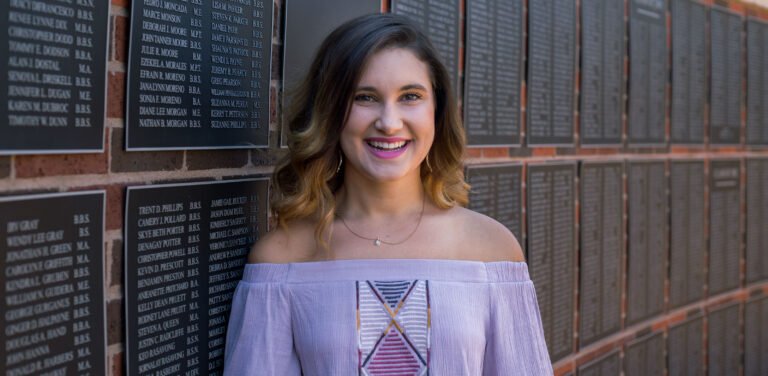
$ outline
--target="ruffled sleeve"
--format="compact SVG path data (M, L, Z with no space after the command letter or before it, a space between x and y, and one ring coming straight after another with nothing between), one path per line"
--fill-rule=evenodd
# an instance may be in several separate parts
M300 363L293 342L290 299L288 288L284 282L289 265L281 264L248 264L245 268L243 279L238 285L234 293L226 340L224 376L245 375L276 375L297 376L301 375Z
M485 353L483 376L510 375L524 375L529 376L552 375L553 371L546 344L534 286L528 275L527 265L522 262L500 262L487 264L490 305L490 322Z

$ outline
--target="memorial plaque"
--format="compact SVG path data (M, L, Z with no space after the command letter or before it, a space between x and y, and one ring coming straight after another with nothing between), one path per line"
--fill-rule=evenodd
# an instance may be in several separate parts
M525 244L522 231L522 166L517 164L473 166L467 168L466 174L468 182L471 186L469 197L469 209L479 212L495 219L506 226L514 235L521 245Z
M537 295L545 336L551 360L555 362L571 352L573 340L573 313L575 309L574 295L575 211L575 163L566 163L529 165L527 173L527 243L528 263L532 279L537 289Z
M740 190L740 161L736 160L711 161L710 165L709 210L710 225L709 232L709 296L738 287L740 280L740 256L741 242L740 213L741 209Z
M707 10L704 5L692 0L672 0L672 98L671 121L671 143L704 145L704 117L706 101L707 59L706 40Z
M575 65L576 66L575 42L576 30L576 2L569 0L540 0L528 2L529 23L528 28L528 69L527 90L528 94L527 107L528 120L527 125L527 144L532 145L573 145Z
M467 48L464 105L465 123L469 145L487 145L510 146L520 144L520 99L523 70L524 23L523 18L523 3L516 0L472 0L467 3Z
M706 184L703 161L672 161L670 167L670 294L669 299L670 307L677 307L700 300L704 297L706 232L705 217L705 195L704 188Z
M710 312L708 319L708 338L718 340L708 340L708 347L707 355L708 363L708 375L715 376L724 376L733 375L734 370L738 370L741 363L740 339L739 322L740 311L739 303L734 303L723 308L719 308Z
M128 150L254 148L268 146L273 2L266 0L162 0L133 0L132 5L127 90L126 146Z
M703 318L699 316L700 317L690 318L685 321L670 328L667 340L668 355L669 375L690 376L697 376L703 374L704 359L703 358L703 335L704 329L703 322Z
M2 330L0 334L1 351L0 374L7 375L106 375L106 341L103 244L105 197L105 191L82 192L0 197L0 268L3 272L2 285Z
M64 2L0 0L0 69L3 79L0 86L0 154L22 154L103 152L104 148L105 99L109 9L109 1L70 1Z
M628 139L631 144L648 145L665 144L666 85L668 76L667 67L668 55L666 25L666 0L653 1L631 0L630 7L629 57L630 61L629 84Z
M621 143L622 121L622 114L624 106L624 40L625 30L623 1L601 0L583 0L581 8L581 44L582 54L580 105L580 138L582 146L607 145L617 145Z
M666 275L666 262L669 232L668 221L667 180L665 176L665 161L655 162L630 162L628 170L628 228L627 303L627 322L633 324L661 313L664 307L664 287Z
M391 0L391 12L408 17L421 26L438 52L449 73L454 93L458 93L459 71L460 17L459 17L461 5L459 0L429 1L416 0Z
M768 247L768 159L746 159L746 182L746 227L746 279L747 283L768 279L768 255L766 251Z
M743 47L741 35L742 29L742 17L721 7L713 6L710 19L710 44L711 57L710 122L710 144L740 144L741 109L742 101L742 59Z
M745 352L744 357L745 371L744 375L768 375L768 358L764 355L768 353L768 297L760 297L751 299L746 303L745 308L744 333L745 331Z
M664 375L665 369L665 359L663 333L652 334L640 339L637 339L628 344L625 351L624 366L624 375L629 376Z
M768 145L768 47L768 25L765 21L750 17L747 21L747 107L746 140L747 144L754 145Z
M580 195L580 262L579 315L580 319L579 346L583 347L620 330L622 281L622 258L624 249L623 202L623 163L592 163L582 162L580 180L581 184Z
M378 13L381 9L381 0L327 0L323 1L309 0L291 0L284 3L285 11L283 61L283 96L282 109L290 108L292 95L305 77L321 43L334 29L346 22L359 16L374 13ZM287 146L287 137L288 127L285 110L283 116L281 139L281 146Z
M578 369L578 376L614 376L620 374L620 364L619 351L616 350L598 359L581 366Z
M233 292L241 277L250 247L261 229L266 230L267 179L161 185L127 188L125 250L126 361L129 375L150 374L178 374L221 375L223 366L225 337Z

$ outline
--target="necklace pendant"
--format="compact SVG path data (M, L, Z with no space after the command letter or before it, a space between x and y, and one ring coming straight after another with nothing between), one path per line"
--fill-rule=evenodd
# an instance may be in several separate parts
M381 245L381 240L377 238L377 239L374 240L373 244L378 247L379 246Z

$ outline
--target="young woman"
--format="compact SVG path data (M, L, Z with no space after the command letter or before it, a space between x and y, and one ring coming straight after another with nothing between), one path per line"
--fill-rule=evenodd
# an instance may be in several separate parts
M274 171L272 209L280 225L256 244L234 296L226 346L225 375L552 375L534 289L518 241L501 223L465 208L468 186L464 183L462 169L464 137L447 72L427 38L410 21L389 13L356 18L335 30L323 43L289 113L290 154Z

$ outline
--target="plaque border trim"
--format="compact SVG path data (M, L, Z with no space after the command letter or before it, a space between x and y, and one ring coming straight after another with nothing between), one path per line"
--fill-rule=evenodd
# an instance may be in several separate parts
M266 143L262 144L236 145L215 146L217 145L197 146L143 147L131 147L129 142L130 118L130 86L129 79L131 76L131 58L134 50L133 41L133 17L138 17L139 13L134 9L138 6L139 0L132 0L131 5L128 32L128 55L126 63L125 78L125 98L124 102L125 108L124 124L125 134L123 142L124 150L128 152L155 151L192 150L239 150L266 149L270 148L269 141L269 128L272 120L267 122L267 134ZM269 74L269 84L271 89L272 73L272 63L274 30L275 14L274 16L275 0L268 0L270 3L271 27L269 33L269 64L268 70ZM268 96L267 100L268 102L267 114L271 113L273 109L272 102Z
M250 178L241 178L228 180L182 182L139 185L126 187L124 202L124 224L121 230L123 235L123 251L122 253L124 258L123 269L124 276L122 281L123 285L121 291L123 295L125 329L122 331L125 335L124 346L125 356L124 361L126 373L130 373L130 352L129 339L130 328L129 311L131 307L129 303L128 285L127 281L129 274L127 258L128 252L129 239L127 235L128 219L129 214L130 192L135 191L163 188L183 187L207 185L248 182L270 181L270 176L261 176ZM268 223L269 215L269 207L267 202L265 214L264 223ZM269 197L270 189L269 184L267 184L267 194Z
M712 13L716 11L727 15L740 17L741 23L741 32L745 33L746 24L744 15L727 8L714 4L709 7L708 20L708 33L709 39L708 47L709 53L707 57L708 61L708 93L707 98L709 106L707 126L705 137L708 141L708 145L721 147L746 146L755 146L746 143L746 135L742 133L746 132L746 125L740 114L739 119L739 125L738 129L739 135L737 142L713 142L711 115L713 106L712 73ZM740 113L742 107L746 105L745 96L746 94L743 89L745 82L746 69L743 69L746 62L743 55L746 51L746 44L745 35L740 35L740 44L741 52L739 69L741 70L740 79L740 100ZM744 136L744 142L741 141Z
M744 127L744 146L759 149L763 149L768 148L768 140L760 142L750 142L749 138L749 115L750 113L748 105L749 99L749 56L750 46L748 37L749 25L750 22L754 22L759 24L764 28L763 31L768 32L768 19L761 19L747 14L743 19L744 25L744 54L746 58L744 62L746 68L744 73L745 73L747 88L744 93L744 104L746 108L746 115ZM763 50L764 54L768 54L768 46ZM768 97L768 92L763 92L763 97ZM763 80L768 82L768 76ZM764 70L768 68L768 66L763 66Z
M112 34L110 29L111 21L111 3L106 5L106 26L107 36L105 37L104 69L104 77L103 75L104 85L102 104L103 108L100 137L100 148L88 149L90 148L62 149L23 149L17 150L0 148L0 156L25 155L39 155L62 154L98 154L106 152L105 141L106 127L108 112L108 101L107 103L108 92L109 56L111 39L108 37ZM72 113L68 113L70 116Z
M106 250L104 245L106 241L105 237L106 229L106 190L103 189L99 190L72 191L34 194L26 194L7 196L0 196L0 203L53 198L79 196L100 195L102 204L101 231L101 244L97 247L101 249L101 256L102 261L98 267L101 273L100 276L102 285L101 310L102 317L103 343L103 353L104 375L108 374L109 363L107 321L108 286L105 280L105 274Z
M576 372L583 372L582 368L590 367L603 361L613 356L619 356L617 357L619 371L623 370L622 369L622 360L620 356L620 347L613 350L603 354L595 358L581 364L577 364L575 367L578 371Z
M472 147L507 147L520 148L524 147L522 127L524 121L527 116L523 115L521 103L523 98L522 94L523 82L527 82L525 75L525 68L527 56L527 45L526 32L527 20L526 16L527 12L527 5L520 3L521 10L521 21L519 27L520 36L519 41L521 46L520 51L518 75L519 80L517 88L519 98L515 105L518 109L518 129L515 135L518 139L518 143L494 143L486 144L482 143L476 144L470 142L470 134L468 126L469 122L469 113L466 99L469 95L470 77L469 73L470 61L469 56L471 45L469 37L464 38L463 43L463 64L463 82L460 89L462 96L462 126L465 133L466 143L465 148ZM464 22L463 27L466 35L468 35L469 16L470 4L473 0L460 0L465 2ZM500 138L498 135L493 137Z

